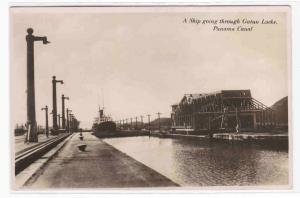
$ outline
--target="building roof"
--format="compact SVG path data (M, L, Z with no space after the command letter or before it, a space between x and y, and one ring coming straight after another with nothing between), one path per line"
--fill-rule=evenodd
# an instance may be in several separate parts
M226 95L227 98L229 96L227 95L232 95L232 97L235 97L237 94L242 93L247 93L248 98L250 96L251 98L251 93L249 89L248 90L244 89L246 90L221 90L213 92L207 93L200 93L188 94L184 94L184 97L179 101L181 102L171 105L174 106L179 105L181 103L185 100L187 100L188 103L196 99L203 98L214 95L219 94Z

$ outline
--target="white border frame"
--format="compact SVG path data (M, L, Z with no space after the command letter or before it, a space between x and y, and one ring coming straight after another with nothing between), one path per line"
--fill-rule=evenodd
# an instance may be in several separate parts
M0 81L1 91L6 93L3 96L1 93L1 130L2 136L0 146L2 152L0 156L5 158L6 164L1 163L1 177L6 176L1 181L1 189L4 187L6 191L0 191L11 195L31 197L41 196L41 194L36 195L39 191L12 194L16 192L11 190L11 180L10 169L10 154L9 150L10 146L9 123L9 52L9 31L8 6L95 6L101 6L114 5L112 6L137 5L141 6L150 5L220 5L289 5L292 9L292 72L292 97L289 101L293 108L291 114L294 121L291 128L293 145L293 190L222 190L218 191L212 190L195 190L191 191L183 190L176 190L171 192L168 190L164 191L131 190L119 191L92 191L86 192L85 190L81 191L58 191L57 193L52 191L41 191L42 195L50 196L49 193L54 196L63 193L67 196L77 197L81 195L96 196L98 195L89 193L101 193L107 195L112 195L116 196L124 193L128 196L137 196L141 194L149 196L163 196L182 196L182 192L186 196L194 196L199 193L204 193L209 196L213 195L218 196L222 195L230 197L237 196L252 196L258 193L264 197L266 192L271 192L272 197L281 196L293 196L300 192L300 173L298 170L300 159L295 156L299 156L300 148L297 140L300 139L299 131L300 127L298 120L299 118L299 109L300 105L297 102L300 98L299 90L300 80L299 76L300 72L300 62L299 58L300 48L300 40L298 35L300 35L300 2L296 1L247 1L243 0L239 1L230 1L226 0L210 2L206 1L195 1L191 0L187 1L160 1L154 0L150 1L127 1L119 0L118 2L98 1L77 1L67 0L61 1L55 0L44 3L40 0L33 0L29 2L25 0L11 1L1 1L0 14L1 25L6 27L1 32L1 52ZM293 194L283 194L281 193L294 192Z

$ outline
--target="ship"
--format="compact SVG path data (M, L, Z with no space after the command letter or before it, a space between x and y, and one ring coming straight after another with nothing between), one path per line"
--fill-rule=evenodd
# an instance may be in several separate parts
M116 124L109 115L105 115L104 112L104 107L101 109L99 105L99 111L98 109L99 115L99 116L95 118L92 128L93 133L97 136L98 135L110 133L114 133L116 130Z

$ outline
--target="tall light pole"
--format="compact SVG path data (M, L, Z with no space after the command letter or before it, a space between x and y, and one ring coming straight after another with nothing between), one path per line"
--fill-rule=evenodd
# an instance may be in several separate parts
M71 133L72 130L72 120L73 114L70 113L69 116L69 129Z
M48 119L48 107L46 104L45 108L40 109L43 110L45 110L45 115L46 123L44 124L46 124L45 128L46 132L46 136L48 139L49 134Z
M69 120L70 118L69 123L70 127L69 125L70 133L73 129L73 115L71 112L69 115Z
M53 117L53 130L57 130L58 129L57 120L57 104L56 89L56 83L60 83L63 84L63 80L56 80L56 76L51 77L53 78L52 81L53 99L53 111L52 109Z
M58 122L58 129L60 129L61 128L60 123L60 118L61 118L60 114L57 114Z
M67 108L66 110L67 116L67 132L70 132L70 120L69 122L70 116L70 112L71 112L73 111Z
M62 96L62 129L66 129L65 122L65 100L69 100L69 97L65 97L63 93Z
M34 36L33 33L33 29L28 27L27 32L26 38L27 46L27 125L28 133L26 139L26 141L31 142L38 142L37 127L36 119L35 102L35 92L34 73L34 42L37 41L42 41L44 45L45 44L51 43L47 41L47 37L42 37Z
M74 114L70 114L70 122L69 120L70 124L70 130L73 131L74 129L74 118L75 118Z

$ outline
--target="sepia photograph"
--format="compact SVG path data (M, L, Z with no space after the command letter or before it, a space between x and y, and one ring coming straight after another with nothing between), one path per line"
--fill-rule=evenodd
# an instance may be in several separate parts
M287 6L88 6L10 6L9 12L10 76L10 92L11 186L14 191L99 190L174 190L183 189L191 191L209 189L220 190L253 189L284 190L291 189L293 176L292 162L291 95L291 8Z

